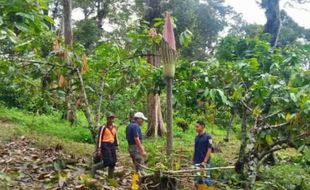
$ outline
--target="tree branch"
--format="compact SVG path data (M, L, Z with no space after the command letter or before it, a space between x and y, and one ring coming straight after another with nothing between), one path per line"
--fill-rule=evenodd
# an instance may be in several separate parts
M266 130L271 130L280 128L285 126L289 124L288 122L284 123L283 123L275 125L267 125L269 124L262 126L264 127L259 128L259 132Z
M89 124L88 128L89 128L92 134L93 140L95 140L95 135L96 133L94 127L92 115L86 92L84 83L83 78L79 69L80 68L76 68L76 70L80 83L83 96L84 100L84 112L86 117Z

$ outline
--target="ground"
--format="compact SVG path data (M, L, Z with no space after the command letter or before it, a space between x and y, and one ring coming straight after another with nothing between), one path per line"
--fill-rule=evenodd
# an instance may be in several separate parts
M78 126L73 126L60 119L59 115L36 115L18 110L14 109L5 109L0 107L0 189L97 189L130 189L131 183L131 177L133 172L131 160L128 155L124 132L124 125L120 125L119 130L120 149L118 154L119 160L116 171L116 180L106 181L106 172L99 172L95 179L92 179L89 174L89 169L93 153L95 148L93 144L89 142L88 133L87 129L83 127L83 120ZM309 167L310 159L310 150L307 156L303 156L294 149L289 149L278 153L278 161L276 166L262 168L257 182L257 189L267 189L276 190L284 188L293 190L297 189L308 190L310 183L310 171ZM219 128L207 129L207 132L212 134L217 149L212 158L212 162L213 166L228 166L234 164L237 157L239 145L239 141L234 134L229 142L224 142L225 131ZM188 169L191 164L191 159L193 148L193 141L195 134L193 127L184 133L176 127L174 133L175 139L176 155L174 158L174 169ZM146 139L144 142L148 155L147 163L150 168L165 169L167 161L165 157L165 139L160 138L156 139ZM217 189L237 189L241 182L234 170L212 171L213 179L215 180ZM182 185L182 189L186 190L193 189L193 176L179 178Z
M0 117L0 129L2 132L0 135L0 171L1 187L9 189L87 189L86 187L97 189L104 187L108 189L129 189L131 184L132 164L127 153L123 135L120 135L121 141L121 147L119 153L119 161L116 174L116 181L105 181L106 173L102 172L93 180L89 175L89 169L94 149L94 144L77 142L75 140L63 138L58 136L61 131L54 131L62 129L56 127L55 121L49 121L49 118L43 117L42 121L47 121L47 123L40 121L40 115L37 120L30 120L25 114L18 111L2 110L3 111ZM163 156L165 152L164 143L164 139L149 139L144 142L149 154L147 161L150 167L165 167L165 157ZM176 140L177 153L175 157L175 168L185 168L189 167L192 153L192 138L187 138L182 140L181 136L176 135ZM233 160L236 155L228 154L224 155L222 150L219 150L217 154L221 157ZM193 183L192 178L181 179L185 182L186 189L190 189ZM55 126L54 130L40 128L52 122ZM231 146L226 148L223 144L223 148L232 151ZM183 146L185 141L188 146ZM71 130L76 130L73 126ZM214 156L215 161L218 156ZM233 146L237 148L237 144ZM70 126L65 127L70 129ZM52 128L54 126L47 126Z

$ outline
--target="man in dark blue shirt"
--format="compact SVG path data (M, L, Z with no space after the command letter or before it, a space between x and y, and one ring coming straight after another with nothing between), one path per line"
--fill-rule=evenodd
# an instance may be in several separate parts
M205 133L204 128L205 130L205 125L203 121L197 121L196 124L196 131L198 134L195 139L195 146L193 160L193 164L195 165L199 165L203 167L210 168L211 166L210 162L212 150L212 140L211 136ZM212 185L212 183L210 177L210 172L211 171L207 170L206 175L206 183L210 186ZM204 180L200 178L196 178L196 182L200 184L202 180L205 181L205 180Z
M128 151L132 159L135 166L136 171L142 173L143 173L143 169L140 165L144 165L144 160L146 156L146 153L144 148L142 144L142 133L140 127L147 118L145 117L143 113L139 112L138 112L134 114L133 121L127 126L126 131L126 137L128 144Z

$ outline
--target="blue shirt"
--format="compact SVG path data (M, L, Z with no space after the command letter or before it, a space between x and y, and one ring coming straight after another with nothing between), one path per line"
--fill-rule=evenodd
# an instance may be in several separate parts
M195 141L195 145L194 156L193 160L194 164L199 164L203 162L207 153L208 149L211 148L212 148L212 140L211 136L205 133L196 136ZM209 160L206 162L209 163L210 161L210 157Z
M138 137L142 143L142 133L138 123L134 122L133 122L129 124L126 129L126 138L129 145L133 145L137 143L135 143L135 138L137 138Z

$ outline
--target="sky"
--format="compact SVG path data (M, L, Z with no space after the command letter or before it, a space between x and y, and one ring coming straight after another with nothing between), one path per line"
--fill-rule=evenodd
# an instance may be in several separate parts
M232 6L237 12L242 14L244 19L249 23L264 24L265 24L266 20L264 13L264 11L259 5L257 2L259 0L225 0L227 4ZM294 20L296 22L301 26L305 27L306 28L310 28L310 3L301 5L297 4L293 4L294 8L290 7L287 2L293 2L290 0L280 0L281 4L281 8L287 11L287 12ZM83 19L83 15L81 11L82 10L76 9L74 10L73 11L73 17L75 20L79 20ZM106 26L105 29L109 29L112 27Z
M225 0L227 4L232 6L237 12L242 14L244 19L248 22L250 23L265 24L266 20L264 13L264 10L260 8L259 3L258 5L257 0ZM288 0L281 0L281 8L287 11L287 12L294 20L296 22L301 26L305 27L306 28L310 28L310 3L302 5L297 4L293 4L294 8L290 7L288 3L286 2L292 2Z

